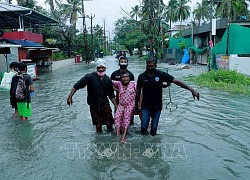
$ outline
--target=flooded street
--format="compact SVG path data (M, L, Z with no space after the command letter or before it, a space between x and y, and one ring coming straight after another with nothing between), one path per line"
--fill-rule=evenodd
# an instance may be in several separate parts
M13 111L10 106L8 92L0 91L0 104L1 110L0 123L0 179L5 180L62 179L69 180L84 179L88 180L107 179L188 179L249 179L250 175L250 118L249 114L250 104L250 96L236 95L200 87L189 82L187 83L199 91L201 95L201 101L194 101L190 92L174 85L171 86L172 101L178 106L172 113L165 107L169 100L168 89L164 89L163 99L164 109L162 112L159 124L159 135L153 137L140 135L140 119L135 116L135 124L130 127L126 145L120 143L120 137L116 138L114 133L96 134L91 119L88 106L86 100L87 92L86 88L78 91L73 98L73 106L67 107L66 99L72 87L81 77L95 69L93 64L88 65L81 63L40 76L41 80L34 83L36 93L32 100L33 114L29 121L21 123L18 119L11 119ZM207 70L205 66L194 66L190 69L179 69L172 65L169 69L169 73L179 79L184 80L187 75L196 75ZM137 60L130 60L129 69L134 73L136 80L140 72L145 71L145 63ZM119 67L114 57L106 57L108 65L107 72L108 76ZM167 64L159 63L157 68L166 71Z

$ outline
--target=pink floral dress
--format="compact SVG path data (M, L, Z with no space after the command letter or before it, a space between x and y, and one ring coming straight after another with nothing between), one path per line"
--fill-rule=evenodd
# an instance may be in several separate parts
M133 114L135 104L136 88L136 84L134 81L130 81L128 85L124 87L120 81L112 81L115 88L119 89L119 102L115 115L115 126L118 127L124 127L128 128L129 127L131 118Z

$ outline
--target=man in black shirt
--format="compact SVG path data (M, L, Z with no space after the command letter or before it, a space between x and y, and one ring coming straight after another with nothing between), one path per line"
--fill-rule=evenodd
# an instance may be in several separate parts
M102 59L98 59L96 63L97 65L96 67L96 71L91 73L87 74L76 83L72 89L69 95L67 100L67 104L70 106L73 103L72 98L76 91L83 88L87 85L87 91L88 95L87 98L87 102L90 107L90 111L92 119L92 123L96 126L96 132L101 134L102 130L102 125L106 123L107 129L107 131L113 131L112 124L114 124L114 120L112 116L112 112L107 95L109 98L115 106L116 107L117 106L114 93L112 81L110 79L105 73L106 69L106 61Z
M185 89L189 90L192 94L192 95L195 100L195 96L199 101L200 94L199 96L199 93L185 83L178 80L172 76L166 73L156 69L156 64L157 62L155 58L148 58L146 62L146 71L142 73L138 76L137 87L137 94L135 102L135 107L136 111L142 111L141 132L142 134L147 135L149 134L147 130L150 119L151 117L151 129L150 133L153 137L156 133L161 112L162 108L162 89L164 84L169 83L167 84L173 83ZM142 91L142 100L141 107L139 106L139 102L141 93Z
M125 73L129 73L130 81L134 81L134 76L132 72L127 69L128 63L128 59L126 57L122 56L119 59L119 64L120 68L112 73L111 75L111 79L117 81L121 81L121 75Z

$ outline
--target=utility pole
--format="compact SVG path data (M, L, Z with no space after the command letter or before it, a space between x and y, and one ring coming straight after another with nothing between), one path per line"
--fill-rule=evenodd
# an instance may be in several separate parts
M82 23L83 27L83 42L84 40L83 44L84 44L83 46L85 54L83 61L84 59L87 65L88 63L89 65L88 54L88 50L87 39L87 35L86 20L84 6L84 1L93 1L91 0L81 0L82 6L82 11L83 25Z
M83 45L84 51L85 53L83 57L85 58L82 60L85 60L86 64L88 63L87 58L87 36L86 38L87 34L86 34L87 32L85 18L84 4L84 0L82 0L82 11L83 25L82 23L83 27L83 41L84 39Z
M105 30L106 32L105 27L106 23L106 19L104 17L103 21L104 25L103 36L103 45L105 56L106 54L106 39Z
M94 47L93 34L93 22L92 22L94 17L96 16L94 14L92 17L92 13L90 18L91 20L91 42L92 48L91 46L92 50L92 61L96 60L95 59Z
M93 34L93 20L95 16L94 14L93 17L91 12L91 16L88 16L87 14L86 18L89 18L91 21L91 52L92 56L91 59L93 62L95 58L94 53L94 49Z

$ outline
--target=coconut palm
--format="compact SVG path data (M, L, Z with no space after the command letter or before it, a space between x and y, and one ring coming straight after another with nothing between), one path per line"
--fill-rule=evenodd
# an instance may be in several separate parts
M186 4L191 1L189 0L177 0L176 11L176 17L181 23L182 26L182 22L190 17L190 7Z
M201 3L197 2L196 5L198 6L194 9L193 13L195 20L199 21L198 22L198 26L202 25L201 24L201 20L205 21L206 20L210 19L210 11L209 2L206 0L202 0L202 2Z
M150 51L153 52L153 46L154 46L160 43L156 41L159 41L158 37L160 33L160 23L163 9L164 5L163 0L143 0L142 3L142 29L144 33L148 36L148 40L150 48ZM155 50L157 54L157 50L155 46Z
M82 13L81 9L82 11L81 4L81 0L67 0L67 4L62 4L60 8L65 16L65 17L69 18L70 22L70 25L71 23L76 30L76 23L78 19L78 13L80 14Z
M222 0L220 4L218 5L217 10L217 15L222 18L228 18L230 20L236 20L238 16L243 15L247 15L247 5L245 1L243 0Z
M172 22L176 22L178 20L176 15L177 1L178 0L170 0L164 11L165 11L164 13L165 19L168 23L169 21L170 27L171 29L171 24Z
M55 5L58 5L59 7L60 2L57 0L45 0L45 4L49 4L51 13L53 13L55 10Z
M30 8L33 9L34 9L36 2L35 0L17 0L17 5Z
M131 18L135 19L133 18L135 18L136 21L139 19L137 18L141 16L141 12L140 7L139 5L134 6L136 7L132 7L132 11L130 13Z

